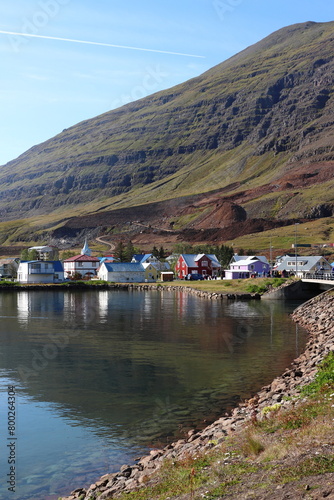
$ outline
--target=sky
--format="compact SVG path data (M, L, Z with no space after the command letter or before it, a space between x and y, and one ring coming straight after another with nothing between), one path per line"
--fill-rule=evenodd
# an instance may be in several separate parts
M64 129L135 100L195 77L284 26L307 21L325 22L334 20L334 2L327 0L179 0L129 0L121 2L112 0L2 0L0 8L0 62L1 66L0 95L0 166L14 159L31 147L53 137Z

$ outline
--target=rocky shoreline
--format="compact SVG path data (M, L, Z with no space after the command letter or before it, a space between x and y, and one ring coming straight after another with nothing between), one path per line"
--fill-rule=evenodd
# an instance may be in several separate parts
M82 282L74 283L68 282L70 283L48 284L30 284L22 285L14 283L1 285L0 290L11 291L35 291L41 290L45 291L52 290L89 290L108 290L131 291L137 290L146 291L151 290L163 292L164 291L180 291L192 294L214 300L221 300L225 299L232 300L246 300L261 299L261 295L258 293L226 293L210 292L198 290L192 287L154 284L144 283L146 284L114 283L100 283Z
M261 418L263 408L278 404L287 407L293 403L285 398L298 395L299 388L311 382L317 371L317 366L331 350L334 350L334 320L328 312L334 309L334 294L329 291L314 298L297 308L292 315L293 320L301 325L309 331L309 339L304 352L300 355L282 375L274 379L272 383L264 387L251 399L242 403L227 416L222 417L200 432L190 431L187 438L175 442L160 450L152 450L148 456L141 457L135 465L124 465L119 472L105 475L87 489L81 488L76 489L68 497L62 497L62 500L91 500L96 499L105 500L116 497L120 493L133 490L144 486L148 484L152 475L158 470L166 459L178 460L210 449L222 442L228 434L238 431L253 418Z

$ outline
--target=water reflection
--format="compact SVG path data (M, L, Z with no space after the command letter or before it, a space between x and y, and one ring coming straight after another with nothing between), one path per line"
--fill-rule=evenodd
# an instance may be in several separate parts
M287 314L293 307L279 302L213 302L183 293L160 292L58 291L0 293L0 314L2 318L0 329L0 376L4 385L5 376L18 388L22 405L20 424L22 436L22 466L30 478L37 469L39 482L62 475L62 483L73 481L74 467L82 467L82 457L87 455L87 449L100 449L101 457L94 455L94 463L102 467L95 477L107 471L103 463L107 452L108 469L117 469L134 451L161 441L165 442L195 426L204 426L204 420L213 419L240 400L249 396L286 367L305 344L305 331L297 331ZM67 450L77 451L77 462L72 458L71 466L64 459ZM44 461L50 463L50 471L42 481ZM25 482L19 498L24 498L23 492L28 486Z

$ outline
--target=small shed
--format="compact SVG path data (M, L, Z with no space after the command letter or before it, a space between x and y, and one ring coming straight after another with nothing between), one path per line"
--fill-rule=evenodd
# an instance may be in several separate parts
M165 282L169 282L174 280L174 273L171 271L164 271L166 272L161 272L161 281Z

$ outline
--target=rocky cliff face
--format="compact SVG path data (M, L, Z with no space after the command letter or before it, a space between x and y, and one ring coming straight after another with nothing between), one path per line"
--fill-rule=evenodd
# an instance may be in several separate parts
M67 129L53 139L31 149L2 168L0 172L0 212L3 219L28 216L51 211L65 204L69 213L72 206L93 201L111 207L116 199L122 207L222 188L225 195L247 190L246 209L253 210L249 193L264 186L265 194L293 190L305 179L304 188L318 184L322 186L318 193L324 199L314 200L303 193L294 204L299 215L311 216L320 201L330 205L332 200L328 187L332 180L330 173L324 180L321 174L324 170L331 172L334 164L333 138L334 132L333 110L334 23L307 23L282 29L197 78L169 90L158 93ZM276 208L275 217L287 217ZM278 204L275 195L269 209ZM281 179L290 175L290 180L282 183ZM293 172L298 172L297 178L293 178Z

